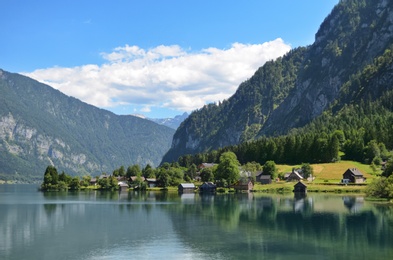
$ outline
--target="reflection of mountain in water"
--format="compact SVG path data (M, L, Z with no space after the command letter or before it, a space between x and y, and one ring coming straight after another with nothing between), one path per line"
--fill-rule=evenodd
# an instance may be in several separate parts
M171 205L166 200L165 195L159 196L140 194L109 192L74 193L68 192L68 194L60 193L46 193L42 201L24 202L28 204L11 205L6 208L0 204L0 260L2 255L14 256L8 259L100 259L113 246L124 247L128 255L143 250L150 245L155 245L168 234L172 233L172 223L163 208ZM18 233L14 230L24 230Z
M117 255L149 259L159 256L163 259L175 256L179 259L310 259L324 259L389 259L393 254L393 208L364 201L362 209L355 206L359 201L336 196L309 196L300 198L289 196L265 196L253 193L243 194L184 194L180 196L176 193L98 192L69 193L39 193L36 197L22 196L19 204L0 196L0 259L7 259L107 259L109 255L114 260ZM357 209L355 213L346 207L351 206Z
M215 195L195 197L194 204L183 204L174 211L169 212L174 228L184 241L196 248L203 248L213 257L223 257L235 259L241 259L254 258L257 251L259 257L269 259L273 258L282 259L287 256L293 259L314 259L324 255L328 259L363 259L365 249L375 258L386 259L387 256L393 256L393 250L391 246L393 242L393 209L390 208L391 215L390 224L387 218L381 218L376 210L362 210L360 198L356 198L351 211L345 210L348 205L341 197L314 197L310 196L302 198L284 197L253 196L249 194L234 194L232 195ZM323 211L325 199L336 207L337 211L332 210L331 205L327 205Z

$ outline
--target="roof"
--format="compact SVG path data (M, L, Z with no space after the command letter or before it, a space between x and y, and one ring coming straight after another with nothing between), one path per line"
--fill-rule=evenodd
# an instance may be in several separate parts
M271 179L271 176L269 175L260 175L259 178L262 179Z
M145 180L148 182L156 182L156 179L154 178L146 178Z
M305 184L299 181L299 182L294 185L294 187L298 186L307 187Z
M294 171L290 174L295 174L299 179L303 179L303 177L296 171Z
M195 185L192 183L183 183L181 184L178 185L184 188L195 188Z
M363 176L363 174L356 168L351 168L349 169L348 169L353 175L358 176Z
M214 166L216 164L212 163L203 163L199 166L205 168L210 168Z
M263 171L259 171L255 173L255 176L258 177L262 175L263 175Z
M217 185L211 182L205 182L200 186L202 187L206 187L206 186L210 188L215 188L216 186Z

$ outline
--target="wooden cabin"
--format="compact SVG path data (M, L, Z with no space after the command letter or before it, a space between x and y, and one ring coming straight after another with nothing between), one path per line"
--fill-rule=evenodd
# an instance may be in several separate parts
M364 178L362 173L356 168L351 168L347 170L346 170L343 175L343 180L347 179L349 182L354 183L363 183L365 182L365 178Z
M307 191L307 186L303 183L300 181L294 185L294 189L293 192L296 193L306 193Z
M271 176L269 175L263 175L262 172L260 173L256 176L256 181L261 183L262 184L270 184L272 183Z
M195 186L193 183L183 183L178 185L178 192L182 193L193 192L194 192L196 187Z
M217 188L216 184L215 184L211 182L205 182L199 187L199 191L205 193L212 192L216 192L216 188Z

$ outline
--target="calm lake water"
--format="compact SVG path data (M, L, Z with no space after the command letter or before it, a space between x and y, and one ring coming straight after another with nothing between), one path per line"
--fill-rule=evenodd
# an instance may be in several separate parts
M214 195L185 194L153 192L100 192L96 191L49 193L38 192L35 185L0 185L0 259L184 259L346 259L393 259L393 207L383 204L364 201L362 197L319 194L309 194L304 198L296 198L292 195L240 194Z

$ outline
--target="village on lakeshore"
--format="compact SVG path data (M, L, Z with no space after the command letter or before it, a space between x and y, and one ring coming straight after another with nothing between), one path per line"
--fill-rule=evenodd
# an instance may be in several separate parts
M123 192L134 190L176 191L180 193L209 193L248 192L289 193L304 194L308 192L365 193L368 183L379 175L386 165L384 163L379 173L373 173L368 165L358 163L351 161L344 161L340 162L310 165L305 163L300 166L278 165L270 162L263 166L254 163L242 166L237 165L231 169L237 172L235 179L228 178L214 178L218 175L220 164L213 163L204 163L181 170L166 163L155 170L149 166L141 170L137 165L130 166L126 170L123 166L109 174L104 173L97 177L84 176L81 181L78 177L71 177L64 173L58 174L56 167L48 166L44 176L44 181L41 186L41 190L45 191L56 190L76 190L85 189L108 190L116 190ZM57 179L57 184L50 183ZM230 172L230 168L224 170Z

